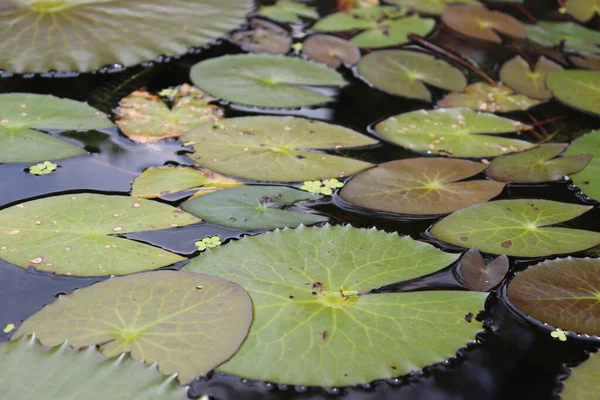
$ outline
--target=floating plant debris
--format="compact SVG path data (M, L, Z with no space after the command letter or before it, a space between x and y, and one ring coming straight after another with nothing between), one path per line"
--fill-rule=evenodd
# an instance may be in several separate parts
M464 93L456 92L450 93L443 98L437 103L438 107L467 107L477 111L492 112L507 112L525 110L540 104L539 100L532 99L526 96L514 93L512 89L501 84L493 85L482 82L477 82L466 87Z

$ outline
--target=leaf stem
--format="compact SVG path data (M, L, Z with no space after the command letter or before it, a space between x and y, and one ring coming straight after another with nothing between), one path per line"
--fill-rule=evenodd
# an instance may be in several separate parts
M137 176L139 174L123 169L119 168L99 160L92 158L88 159L94 163L101 165L120 172L133 176Z
M525 112L528 116L532 122L534 122L535 125L532 126L538 126L542 132L543 133L543 137L539 138L543 140L550 136L550 135L543 125L541 125L539 121L533 116L533 114L528 111L525 111ZM535 129L531 131L534 133L536 133Z
M537 18L522 5L517 3L515 6L523 15L525 15L530 22L535 23L537 22Z
M568 115L562 115L560 116L554 117L549 119L538 122L533 124L532 126L536 127L537 126L545 125L549 123L564 119L568 117Z

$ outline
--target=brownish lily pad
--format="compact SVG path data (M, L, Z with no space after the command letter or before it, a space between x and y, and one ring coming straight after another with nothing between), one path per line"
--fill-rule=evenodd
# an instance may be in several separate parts
M413 158L384 163L372 169L360 173L344 186L339 195L346 201L367 208L401 214L432 215L446 214L478 203L485 202L498 195L504 188L505 184L488 180L474 180L458 182L483 171L487 165L477 162L456 159L434 158Z
M456 31L467 36L496 43L502 43L501 34L525 39L527 35L524 25L516 19L509 15L498 11L492 11L482 7L464 6L454 6L446 8L442 16L442 20L447 26Z
M489 112L502 112L521 111L540 104L540 100L531 99L526 96L517 94L510 88L500 84L496 85L492 85L482 82L478 82L468 86L463 93L455 92L448 94L436 104L440 107L467 107L475 110Z
M569 61L579 68L595 70L600 70L600 57L591 55L584 56L578 55L576 56L574 55L569 57Z
M532 70L527 61L520 56L516 56L504 64L501 68L499 72L500 79L508 86L516 91L534 99L544 100L548 100L553 97L552 93L548 88L546 84L546 79L551 72L563 70L561 66L543 56L539 58Z
M476 249L470 249L463 254L459 264L459 268L460 274L467 286L471 290L484 292L489 290L496 286L503 280L507 273L509 268L509 260L507 256L503 254L494 259L487 264L480 252Z
M303 55L316 61L324 63L335 69L343 64L349 65L353 65L358 63L361 57L360 49L354 44L344 39L332 35L318 34L313 34L303 42L302 53Z
M276 24L265 20L255 18L250 21L250 30L233 32L230 36L231 41L247 51L260 53L261 52L273 54L285 54L290 50L292 43L292 39L288 31Z

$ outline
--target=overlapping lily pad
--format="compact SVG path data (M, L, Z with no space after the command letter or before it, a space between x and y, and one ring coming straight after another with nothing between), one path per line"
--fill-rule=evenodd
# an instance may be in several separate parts
M532 143L520 140L501 137L491 135L520 131L531 128L517 121L486 113L479 113L467 108L448 108L429 111L423 110L406 113L391 117L381 122L375 126L375 130L382 136L395 144L417 151L425 151L435 154L459 157L484 157L495 156L511 152L521 151L533 147Z
M600 0L566 0L564 4L567 11L570 14L579 21L586 22L590 21L596 14L600 13Z
M547 79L547 85L555 96L561 101L572 107L599 115L600 115L600 71L565 70L551 73Z
M426 291L407 293L369 294L370 290L393 282L415 278L439 270L457 259L457 255L444 253L427 244L384 232L339 226L277 231L243 239L208 252L186 266L184 270L212 274L242 284L253 298L255 319L247 339L233 358L218 368L223 372L238 375L245 378L296 385L339 386L362 383L406 374L455 355L456 351L474 337L481 328L481 323L464 316L477 314L483 307L486 295L481 293L458 291Z
M493 11L489 10L484 7L462 6L453 6L447 8L442 15L442 21L450 28L464 35L486 41L497 43L502 43L501 33L503 35L521 38L526 38L527 32L524 25L516 19L509 15L498 11Z
M259 8L258 13L260 15L277 21L284 22L293 23L301 21L301 17L313 19L319 18L318 12L312 8L296 1L288 0L278 0L275 4L267 6L263 6Z
M482 82L477 82L466 87L464 93L460 93L454 92L447 95L436 104L440 107L467 107L475 110L489 112L502 112L521 111L540 104L540 100L531 99L526 96L517 94L510 88L501 84L493 85Z
M361 55L359 48L352 43L344 39L331 35L317 34L313 34L306 39L303 43L302 54L316 61L324 63L335 69L343 64L349 65L353 65L359 62Z
M208 103L216 100L190 85L184 84L175 90L172 99L173 105L171 109L158 97L143 90L136 91L120 100L118 108L116 112L118 116L116 123L124 134L134 141L144 143L151 143L167 138L178 137L186 131L195 126L207 121L215 122L223 118L223 113L220 107Z
M583 56L577 55L573 55L569 57L569 61L579 68L595 70L600 70L600 56L596 55L589 55Z
M225 190L187 201L183 203L182 207L185 211L218 225L247 230L281 228L288 227L293 228L301 224L308 225L328 221L327 217L319 215L291 211L283 208L300 202L317 200L323 197L283 186L246 186L244 187Z
M0 43L0 68L18 73L56 71L91 71L109 64L135 65L162 55L172 56L186 52L190 47L206 45L244 22L246 14L252 10L253 0L169 0L169 7L165 7L163 0L86 0L28 1L4 2L0 12L0 30L5 38L11 38Z
M554 181L562 179L566 175L574 174L580 171L587 166L593 156L590 154L580 154L561 157L556 157L567 148L568 144L554 143L547 143L521 153L501 156L494 159L490 164L487 171L488 176L497 181L521 183L533 183Z
M292 39L287 30L274 23L254 17L250 22L250 30L236 31L230 35L230 40L241 47L245 50L259 53L262 52L273 54L285 54L290 50L292 43Z
M459 4L473 6L483 6L478 0L389 0L390 3L409 8L421 13L434 14L441 14L450 6Z
M251 117L228 118L216 125L208 123L200 126L183 135L182 140L193 142L194 153L188 156L194 161L205 167L218 172L233 176L264 181L296 182L348 176L372 166L370 163L309 150L310 149L338 149L374 145L376 141L347 128L309 119L290 117L257 116Z
M570 177L573 181L585 195L595 200L600 201L600 129L589 133L575 140L569 147L565 153L566 157L583 153L592 153L593 157L590 163L580 172Z
M531 69L527 61L520 56L516 56L501 66L499 73L500 79L507 85L513 89L531 98L542 100L547 100L553 97L546 84L546 79L551 72L563 70L561 66L553 62L542 56L537 61L534 68Z
M543 46L550 47L562 44L566 50L581 52L600 53L600 32L595 31L578 24L571 22L559 22L541 21L534 25L526 25L528 39Z
M479 291L486 291L490 290L499 284L505 277L509 269L509 259L505 254L501 255L486 264L485 260L479 251L475 249L469 249L463 255L459 263L459 270L461 276L470 290Z
M177 385L175 380L161 374L155 366L148 366L140 361L134 361L127 356L108 359L91 346L79 351L73 350L66 344L50 349L40 346L33 337L24 337L13 342L0 344L0 357L2 361L0 372L0 385L3 399L70 400L80 399L82 395L89 400L187 400L186 388Z
M80 276L122 275L159 268L183 260L181 257L158 248L116 236L127 233L163 229L195 223L200 219L164 204L131 197L82 193L44 198L19 204L0 211L0 258L24 268L31 267L41 270Z
M560 394L563 400L598 400L600 391L600 357L595 353L590 356L590 358L582 364L576 367L571 369L570 375L563 383L563 388Z
M26 320L12 338L17 338L34 333L44 346L55 346L67 341L69 345L77 349L99 344L99 350L108 357L129 353L133 360L142 360L149 364L157 362L159 371L167 375L176 373L180 383L187 383L197 377L205 374L232 356L244 340L252 321L252 302L245 290L235 283L213 276L175 271L156 271L110 279L76 291L69 295L60 296L57 300Z
M600 244L600 233L583 230L550 226L568 221L583 214L593 207L543 200L518 199L520 200L502 200L479 204L457 211L435 224L430 231L433 236L452 245L476 249L488 253L524 257L538 257L582 251Z
M467 85L467 81L461 70L452 66L446 62L424 53L402 50L384 50L371 53L362 58L358 66L358 72L369 84L389 93L405 97L431 101L431 94L425 83L432 86L447 90L462 92Z
M367 208L401 214L431 215L448 213L478 203L487 201L496 196L503 190L505 184L488 180L473 180L458 182L481 172L486 168L485 164L465 160L436 158L413 158L383 163L372 169L363 172L354 177L341 190L340 195L345 201Z
M190 74L192 82L201 89L223 100L242 105L277 108L295 108L320 104L330 101L331 97L303 86L342 86L345 81L339 73L321 64L296 58L270 55L247 55L230 55L209 59L201 62L192 67Z
M2 114L0 121L0 163L17 162L36 162L59 159L78 155L86 154L86 151L74 145L38 130L87 130L108 128L113 126L112 122L104 114L84 103L64 98L58 98L54 96L22 93L11 93L9 94L0 94L0 107Z

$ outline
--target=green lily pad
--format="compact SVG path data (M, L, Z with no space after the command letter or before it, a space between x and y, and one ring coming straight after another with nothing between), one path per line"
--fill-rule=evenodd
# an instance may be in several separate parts
M372 169L360 173L349 181L340 192L340 196L348 202L371 209L401 214L431 215L444 214L482 202L488 201L499 194L504 188L505 184L486 180L471 180L464 182L458 182L481 172L486 168L485 164L466 160L435 158L412 158L384 163Z
M501 84L493 85L482 82L477 82L466 87L463 93L454 92L447 95L437 103L437 107L467 107L477 111L494 112L506 112L526 110L541 103L541 101L533 99L523 95L515 94L512 89Z
M0 107L2 114L0 121L0 163L17 162L37 162L65 158L87 153L83 149L45 133L38 131L51 129L70 130L87 130L108 128L113 126L112 122L104 114L84 103L68 99L45 95L18 93L0 94Z
M476 249L469 249L463 255L459 263L459 271L461 276L470 290L486 292L490 290L502 282L509 269L509 260L507 256L503 254L494 259L487 264L480 252Z
M195 223L198 219L177 209L164 204L131 197L82 193L44 198L16 205L0 211L0 258L24 268L30 267L62 274L85 276L121 275L159 268L183 260L181 257L158 248L116 236L127 233L163 229Z
M212 95L233 103L250 106L280 108L296 108L321 104L330 101L331 97L299 85L320 86L342 86L345 81L339 73L321 64L296 58L270 55L258 55L246 54L224 56L203 61L192 67L190 74L192 82L201 89Z
M583 22L587 22L591 20L595 15L600 13L600 0L566 0L565 5L566 11L576 19Z
M281 208L301 202L318 200L323 197L298 190L281 186L245 186L238 188L224 190L184 202L181 207L187 212L204 219L208 222L223 226L247 230L266 229L289 227L296 227L301 224L308 225L327 221L328 217L291 211Z
M238 187L244 185L239 180L227 177L204 168L182 167L166 166L164 167L152 167L147 169L133 181L132 190L132 196L142 198L156 198L183 191L190 189L197 189L196 193L191 197L194 198L226 188Z
M361 53L358 47L352 43L344 39L332 35L316 34L312 34L303 42L302 55L319 62L324 63L333 68L336 68L343 64L352 65L358 63L361 57Z
M553 62L542 56L538 60L532 70L527 62L521 56L517 56L502 65L499 72L500 79L507 85L513 89L533 99L547 100L552 98L552 94L546 84L546 79L551 72L563 70L561 66Z
M579 154L570 156L556 157L567 148L568 144L554 143L547 143L521 153L501 156L494 159L490 164L487 171L487 175L493 179L498 181L520 183L534 183L554 181L562 179L566 175L574 174L585 168L593 157L591 154Z
M116 123L122 132L133 141L143 143L150 143L173 137L178 137L186 131L195 126L207 121L215 122L223 118L223 112L220 107L208 104L215 99L185 83L173 92L173 106L171 110L159 97L142 90L135 91L119 101L119 107L116 112L118 116Z
M232 176L264 181L295 182L335 177L345 177L370 167L370 163L308 150L309 149L338 149L374 145L376 141L347 128L309 119L290 117L256 116L224 119L219 125L204 124L184 134L181 139L193 142L194 153L188 156L194 161L212 170Z
M421 13L434 14L438 15L443 13L448 6L459 4L473 6L484 6L479 1L475 0L388 0L390 3L409 8Z
M517 121L486 113L479 113L467 108L448 108L429 111L425 110L410 112L393 116L377 124L374 128L381 136L398 145L417 151L425 151L429 153L459 157L489 157L511 152L521 151L533 147L532 143L514 139L510 139L490 135L526 130L532 128Z
M0 30L7 39L0 42L0 68L18 73L56 71L73 71L88 72L110 64L132 66L162 55L171 56L187 52L189 48L205 45L245 22L245 15L251 11L254 2L250 0L171 0L166 8L163 0L84 0L57 0L53 1L28 0L5 2L0 10Z
M366 81L377 88L392 94L410 98L431 101L431 93L424 83L438 88L455 91L463 91L467 85L467 80L461 71L444 61L424 53L402 50L384 50L371 53L362 58L358 65L358 72Z
M430 233L436 238L456 246L474 248L487 253L523 257L538 257L582 251L600 244L600 233L583 230L549 226L570 220L581 215L593 207L542 200L518 199L520 200L501 200L479 204L457 211L438 222L430 229Z
M179 382L183 384L205 374L231 357L245 339L252 321L252 302L245 290L235 283L213 276L166 270L110 279L61 297L26 320L14 335L13 340L34 333L42 345L52 347L67 341L71 347L78 349L97 344L101 352L108 357L129 353L133 360L142 360L148 364L158 363L158 370L166 375L177 373Z
M23 337L21 339L0 345L0 357L3 363L0 373L0 386L2 390L2 397L7 400L19 399L54 400L76 400L84 396L88 400L187 400L186 388L178 385L169 377L164 377L155 366L148 366L127 356L108 359L91 346L79 351L73 350L66 344L50 349L40 346L33 337Z
M563 400L600 400L600 357L595 353L589 356L591 357L581 365L571 369L570 375L563 383L563 388L560 394Z
M600 199L600 130L596 130L578 138L571 144L565 153L565 156L569 156L584 153L590 153L594 156L591 161L582 171L571 176L572 180L585 195L599 202Z
M312 8L301 3L289 0L279 0L273 5L259 7L258 14L276 21L292 23L299 22L301 21L300 17L304 17L312 19L316 19L319 18L319 13Z
M551 73L547 79L547 84L557 99L574 108L600 115L600 71L565 70Z
M524 25L512 16L498 11L491 11L484 7L462 6L454 6L446 8L443 13L441 19L448 27L464 35L486 41L502 44L502 38L499 34L525 39L527 35L527 32Z
M369 294L370 290L393 282L410 279L437 271L456 260L457 255L442 252L430 245L372 229L358 229L347 226L299 229L272 232L243 239L203 254L185 267L186 271L208 273L239 283L247 289L254 303L255 318L247 339L233 358L218 368L223 372L246 378L293 385L338 386L358 384L403 375L454 356L457 350L475 337L482 327L480 323L464 316L475 315L483 308L486 295L482 293L458 291L426 291L406 293Z
M583 52L600 53L600 32L595 31L578 24L570 22L557 22L541 21L534 25L526 25L528 39L543 46L548 47L557 46L564 42L564 49L572 51Z

